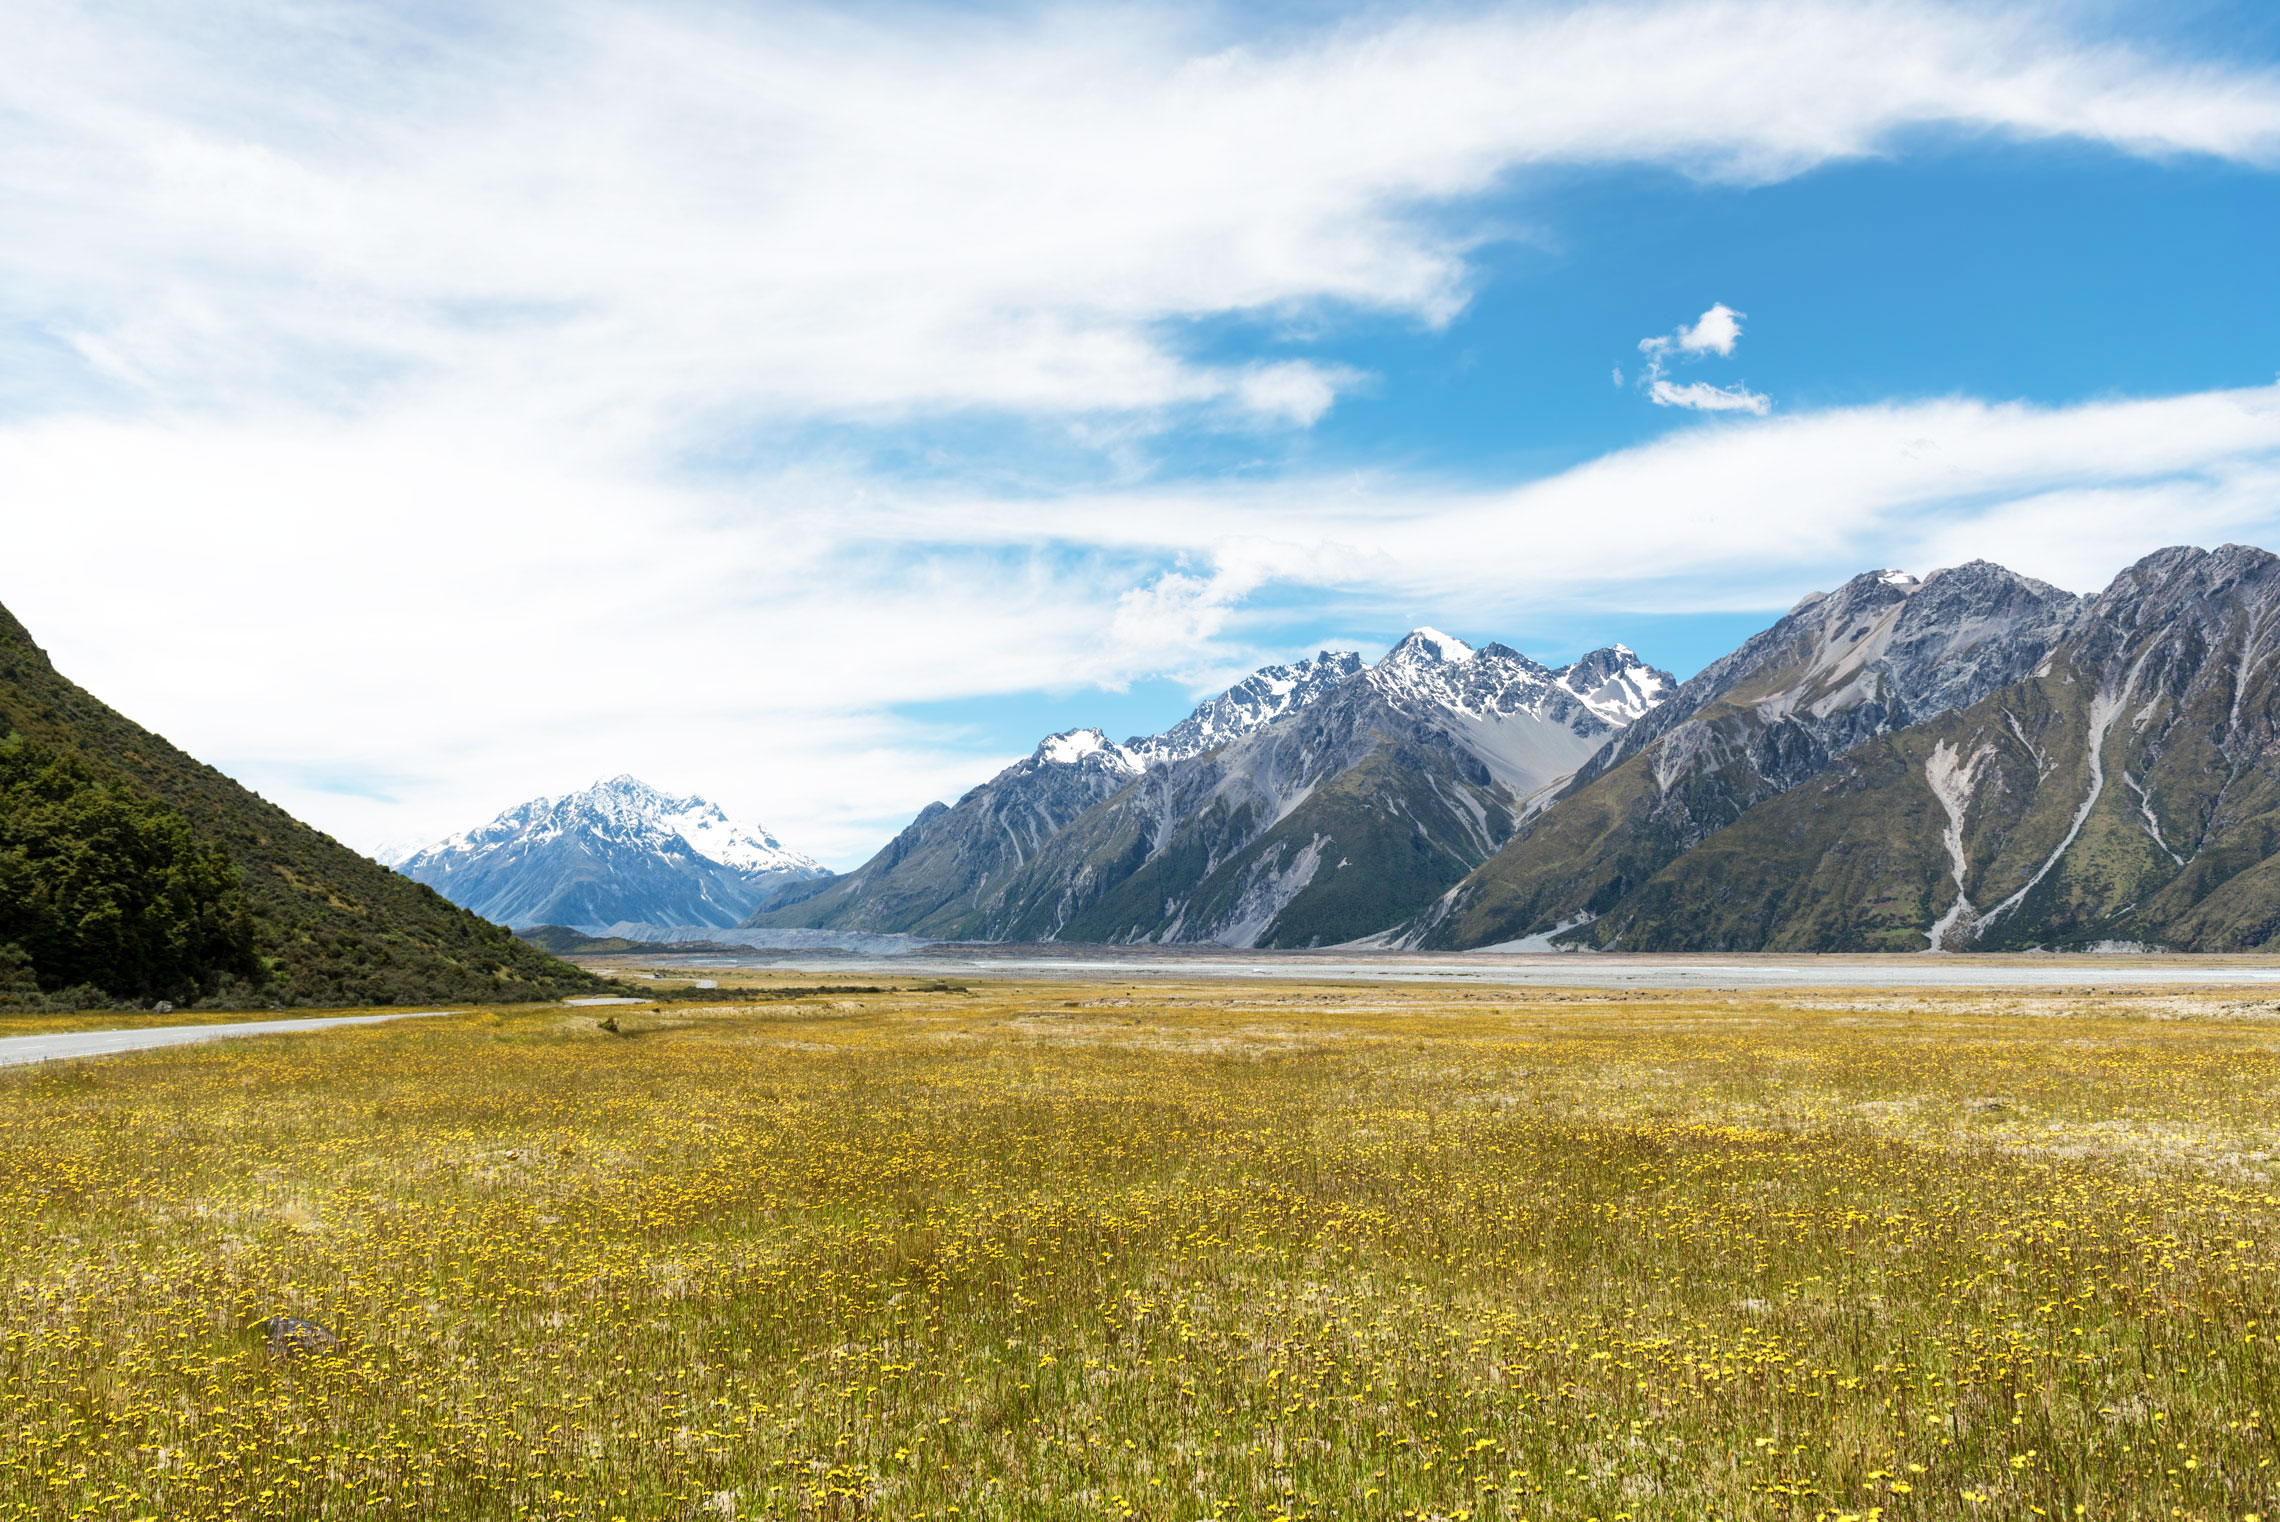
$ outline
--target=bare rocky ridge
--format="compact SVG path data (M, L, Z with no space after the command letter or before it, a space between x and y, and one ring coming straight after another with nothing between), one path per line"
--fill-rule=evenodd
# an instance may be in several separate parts
M755 917L754 924L910 933L960 939L1208 942L1230 945L1322 944L1369 934L1416 912L1508 838L1524 804L1564 777L1674 684L1618 646L1556 671L1498 644L1477 651L1433 630L1417 630L1371 668L1347 653L1265 670L1165 733L1116 746L1089 729L1050 737L1031 756L949 806L932 805L877 858L810 900Z
M1285 715L1306 707L1332 687L1364 669L1358 654L1323 651L1316 657L1289 665L1267 666L1199 708L1160 736L1132 738L1124 748L1140 765L1183 760L1265 726Z
M2079 598L1981 560L1918 578L1896 571L1865 572L1831 593L1810 595L1774 625L1697 675L1582 765L1551 806L1529 820L1514 840L1397 937L1403 944L1462 947L1562 936L1577 939L1664 868L1762 803L1824 772L1834 759L1874 737L1934 716L2032 672L2078 615Z
M1734 818L1656 862L1634 846L1625 882L1599 857L1601 899L1578 899L1573 867L1544 868L1559 844L1623 835L1639 842L1667 796L1651 772L1693 722L1733 723L1704 703L1697 718L1657 715L1665 735L1609 766L1610 757L1456 894L1435 929L1439 945L1507 943L1524 923L1547 943L1629 950L1998 950L2162 947L2214 951L2264 947L2280 927L2280 560L2258 548L2166 549L2129 568L2096 598L2059 600L2034 584L1982 567L1941 612L1942 641L1888 641L1896 713L1908 715L1738 809ZM1945 576L1908 598L1908 628ZM1597 917L1560 921L1560 893ZM1727 690L1752 697L1745 678Z

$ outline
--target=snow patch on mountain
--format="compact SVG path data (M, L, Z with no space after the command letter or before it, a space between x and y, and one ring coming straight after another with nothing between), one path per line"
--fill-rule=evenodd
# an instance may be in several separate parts
M1081 728L1046 737L1033 754L1039 762L1058 765L1075 765L1092 754L1122 750L1111 745L1102 731L1094 728Z
M1366 676L1396 707L1413 716L1437 720L1462 740L1517 797L1525 801L1571 774L1613 734L1631 724L1675 688L1675 680L1619 645L1594 651L1565 667L1552 669L1498 642L1475 648L1437 630L1420 627L1394 646Z

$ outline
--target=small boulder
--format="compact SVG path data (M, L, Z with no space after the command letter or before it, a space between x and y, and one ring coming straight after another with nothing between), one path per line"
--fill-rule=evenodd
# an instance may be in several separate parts
M160 1000L152 1006L152 1012L159 1014L172 1014L176 1008L170 1001Z
M273 1356L305 1357L334 1352L338 1346L338 1336L321 1324L301 1318L274 1316L259 1322L256 1329L264 1336L268 1350Z

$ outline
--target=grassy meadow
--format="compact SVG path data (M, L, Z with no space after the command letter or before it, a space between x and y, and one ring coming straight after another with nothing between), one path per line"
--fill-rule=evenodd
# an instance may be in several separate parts
M0 1518L350 1518L1655 1518L2280 1518L2280 1007L2245 995L1633 995L1290 985L1031 984L636 1009L526 1008L0 1072ZM321 1321L340 1341L317 1356L273 1352L254 1326L273 1314Z

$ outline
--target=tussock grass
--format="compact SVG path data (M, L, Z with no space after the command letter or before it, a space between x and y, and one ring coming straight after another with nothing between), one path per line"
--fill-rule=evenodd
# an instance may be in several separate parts
M0 1518L663 1517L2230 1518L2278 1516L2280 1025L2242 996L1740 996L1451 993L1434 989L1034 985L739 1005L508 1010L0 1073ZM275 1316L318 1322L339 1345L308 1353L263 1331Z

